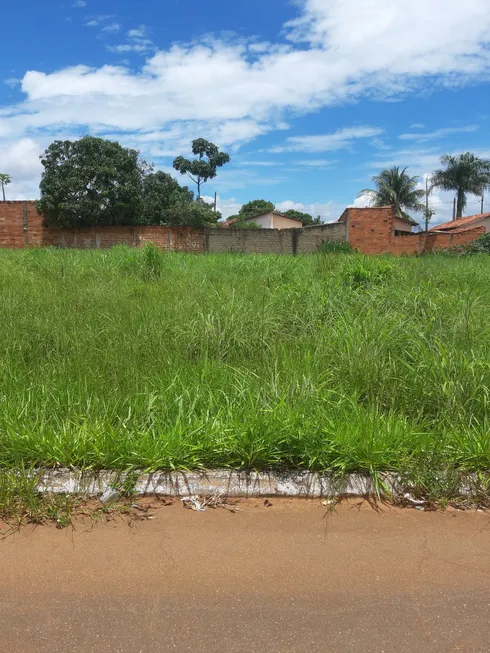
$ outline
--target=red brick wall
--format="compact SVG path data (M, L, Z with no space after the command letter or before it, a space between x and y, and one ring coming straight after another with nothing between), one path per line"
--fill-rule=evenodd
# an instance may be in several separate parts
M421 253L423 250L423 242L420 234L408 234L410 235L398 236L393 236L390 245L390 252L395 255L413 255Z
M24 203L20 202L10 202L0 203L0 247L11 247L20 248L25 247L25 234L23 226L23 207Z
M471 242L475 240L486 233L486 229L484 225L471 229L467 229L458 233L453 233L453 237L452 246L458 246L466 244Z
M178 251L204 252L205 248L204 230L187 227L145 226L125 226L91 227L76 229L65 229L43 226L43 220L37 210L34 202L13 201L4 203L0 201L0 247L21 248L28 246L55 246L81 248L105 248L123 244L130 246L140 246L151 241L160 248ZM24 230L24 205L26 208L27 230Z
M0 247L19 248L38 246L54 246L84 248L105 248L121 244L138 247L150 242L163 249L169 250L202 253L206 251L293 253L293 231L297 234L296 250L300 253L315 252L318 244L311 236L318 232L323 239L338 240L344 238L345 222L349 244L365 254L381 254L386 253L411 255L425 251L438 250L465 244L474 240L485 232L484 226L447 233L414 234L403 236L393 236L394 211L392 207L368 208L347 208L342 217L342 222L315 228L311 227L301 230L247 230L195 229L188 227L142 226L94 227L79 229L44 228L42 217L37 213L35 202L11 201L0 204Z
M393 207L381 207L377 208L347 208L343 215L342 219L347 221L347 225L348 241L352 247L365 254L376 254L389 253L392 237L394 212Z
M396 255L410 255L444 249L469 243L485 233L485 227L481 226L459 232L447 233L413 234L398 236L393 235L393 227L394 211L393 207L379 207L381 208L346 209L342 217L347 221L348 240L352 247L365 254L377 254L390 253Z

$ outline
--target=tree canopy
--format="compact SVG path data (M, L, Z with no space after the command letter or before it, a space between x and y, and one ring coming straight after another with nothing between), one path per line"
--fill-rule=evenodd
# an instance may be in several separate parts
M187 187L183 187L170 175L161 171L147 174L143 179L143 215L145 224L163 224L171 220L175 220L176 213L175 208L183 209L183 207L193 202L194 194Z
M302 222L304 226L311 225L321 224L321 217L317 215L317 218L313 218L310 214L302 212L292 209L289 210L282 213L284 215L292 219L298 220Z
M372 206L382 206L393 205L398 216L413 220L406 210L420 212L424 211L424 205L421 201L425 194L424 190L417 188L419 181L418 176L409 176L406 172L407 168L400 169L397 165L389 169L382 170L380 174L373 177L373 181L375 185L376 189L364 189L358 194L358 198L366 194L369 198Z
M217 172L217 168L230 161L229 155L224 152L220 152L216 145L202 138L192 141L192 153L199 158L192 160L186 159L182 156L176 157L173 163L173 167L182 174L186 174L197 185L198 195L198 200L201 196L201 185L210 179L216 178Z
M86 136L76 141L54 141L41 157L44 169L40 186L41 198L38 203L38 208L48 223L68 227L78 227L98 225L176 224L196 226L215 223L218 216L211 206L201 201L195 201L193 192L186 187L182 187L172 176L161 171L153 172L152 167L142 160L137 151L123 147L118 143L90 136Z
M261 199L256 199L258 200L253 200L243 205L239 211L238 216L238 221L243 221L275 210L275 206L272 202Z
M207 203L201 198L194 201L174 204L166 211L164 224L175 225L192 226L196 227L201 226L216 226L217 221L221 216L220 212L215 212L213 204Z
M119 143L90 136L86 136L76 141L54 141L40 158L44 168L40 185L41 198L38 203L38 208L47 221L66 227L98 225L137 224L142 222L143 204L142 199L143 179L148 170L147 164L140 159L137 151L122 147Z
M490 184L490 160L484 159L477 157L469 152L456 156L445 154L441 157L441 163L443 168L437 170L433 173L431 181L433 188L439 188L448 191L454 191L456 195L456 217L462 217L467 201L467 194L482 195L484 191Z

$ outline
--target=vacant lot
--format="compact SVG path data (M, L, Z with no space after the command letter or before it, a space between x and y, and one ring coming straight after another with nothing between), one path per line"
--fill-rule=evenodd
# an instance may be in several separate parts
M197 256L160 253L150 247L144 250L78 251L0 251L1 356L0 393L0 464L10 466L25 464L159 468L234 467L292 467L339 471L416 470L429 476L435 468L475 471L489 469L490 458L490 256L452 257L440 255L417 259L366 258L355 255L324 255L296 257L222 255Z

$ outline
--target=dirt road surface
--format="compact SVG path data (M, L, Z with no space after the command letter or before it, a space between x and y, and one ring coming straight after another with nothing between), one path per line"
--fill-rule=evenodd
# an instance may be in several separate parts
M379 512L352 501L331 512L318 501L272 501L272 507L265 507L262 500L242 501L243 512L232 514L222 509L199 513L184 509L181 504L156 509L152 520L129 525L121 521L105 524L77 523L75 530L46 527L26 528L0 542L0 638L2 649L11 653L138 653L142 652L245 653L331 653L357 651L365 653L488 653L490 649L490 514L479 512L432 513L384 508Z

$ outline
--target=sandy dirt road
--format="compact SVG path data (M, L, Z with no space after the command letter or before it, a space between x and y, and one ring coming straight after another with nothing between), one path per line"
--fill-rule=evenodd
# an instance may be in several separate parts
M274 501L266 508L261 500L242 501L243 512L233 514L221 509L196 514L179 504L154 510L154 519L129 526L121 521L91 527L89 522L77 522L76 529L57 530L51 527L26 528L0 542L0 640L3 650L13 653L135 653L151 651L251 653L331 653L355 651L366 653L488 653L490 649L490 514L478 512L431 513L384 508L378 513L366 504L345 503L329 516L319 501Z

